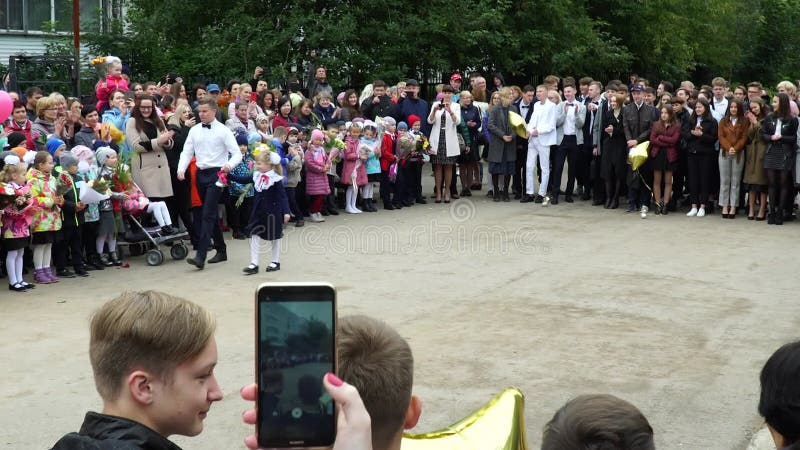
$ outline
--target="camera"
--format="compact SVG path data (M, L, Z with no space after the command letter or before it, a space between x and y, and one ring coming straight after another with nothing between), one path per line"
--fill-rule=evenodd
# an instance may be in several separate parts
M444 103L440 103L439 105L439 109L443 109L445 108L445 104Z

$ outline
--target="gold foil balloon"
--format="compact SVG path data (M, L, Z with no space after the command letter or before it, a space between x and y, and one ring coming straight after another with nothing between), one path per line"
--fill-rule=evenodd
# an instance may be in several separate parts
M648 151L650 143L648 140L637 145L629 150L628 160L628 164L631 165L633 170L636 170L647 161L648 157Z
M513 111L509 111L509 121L512 127L518 136L522 138L527 138L527 132L526 125L525 121L523 117L517 113Z
M524 421L524 397L521 391L515 388L508 388L496 396L480 409L456 423L446 428L429 433L419 434L406 433L401 444L402 450L527 450Z

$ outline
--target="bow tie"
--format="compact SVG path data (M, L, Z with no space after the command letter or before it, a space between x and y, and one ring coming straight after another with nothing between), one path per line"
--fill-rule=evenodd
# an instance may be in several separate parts
M567 103L568 108L569 107L572 107L574 104L571 102Z
M269 182L269 176L266 174L262 174L260 180L260 181L263 185L267 185Z
M204 128L212 129L211 128L211 124L207 124L203 123L202 126Z

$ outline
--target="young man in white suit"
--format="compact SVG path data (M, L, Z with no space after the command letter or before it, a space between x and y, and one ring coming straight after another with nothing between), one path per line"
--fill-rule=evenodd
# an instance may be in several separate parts
M535 104L533 113L527 127L529 141L526 165L526 194L521 201L525 203L530 202L532 197L535 203L540 203L544 206L548 206L550 199L546 196L550 172L550 146L557 144L557 132L556 128L558 115L557 105L548 99L548 91L546 85L539 85L536 89L536 96L539 101ZM542 175L538 193L534 198L534 189L535 173L537 158L541 167Z

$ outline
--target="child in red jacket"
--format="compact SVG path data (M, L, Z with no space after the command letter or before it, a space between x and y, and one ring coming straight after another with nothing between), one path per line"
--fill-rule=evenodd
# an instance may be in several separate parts
M390 166L396 162L396 121L391 117L386 117L382 119L385 126L385 133L382 140L380 161L381 167L380 194L386 210L391 210L403 208L398 198L392 199L392 193L394 189L393 183L390 180L389 174Z

